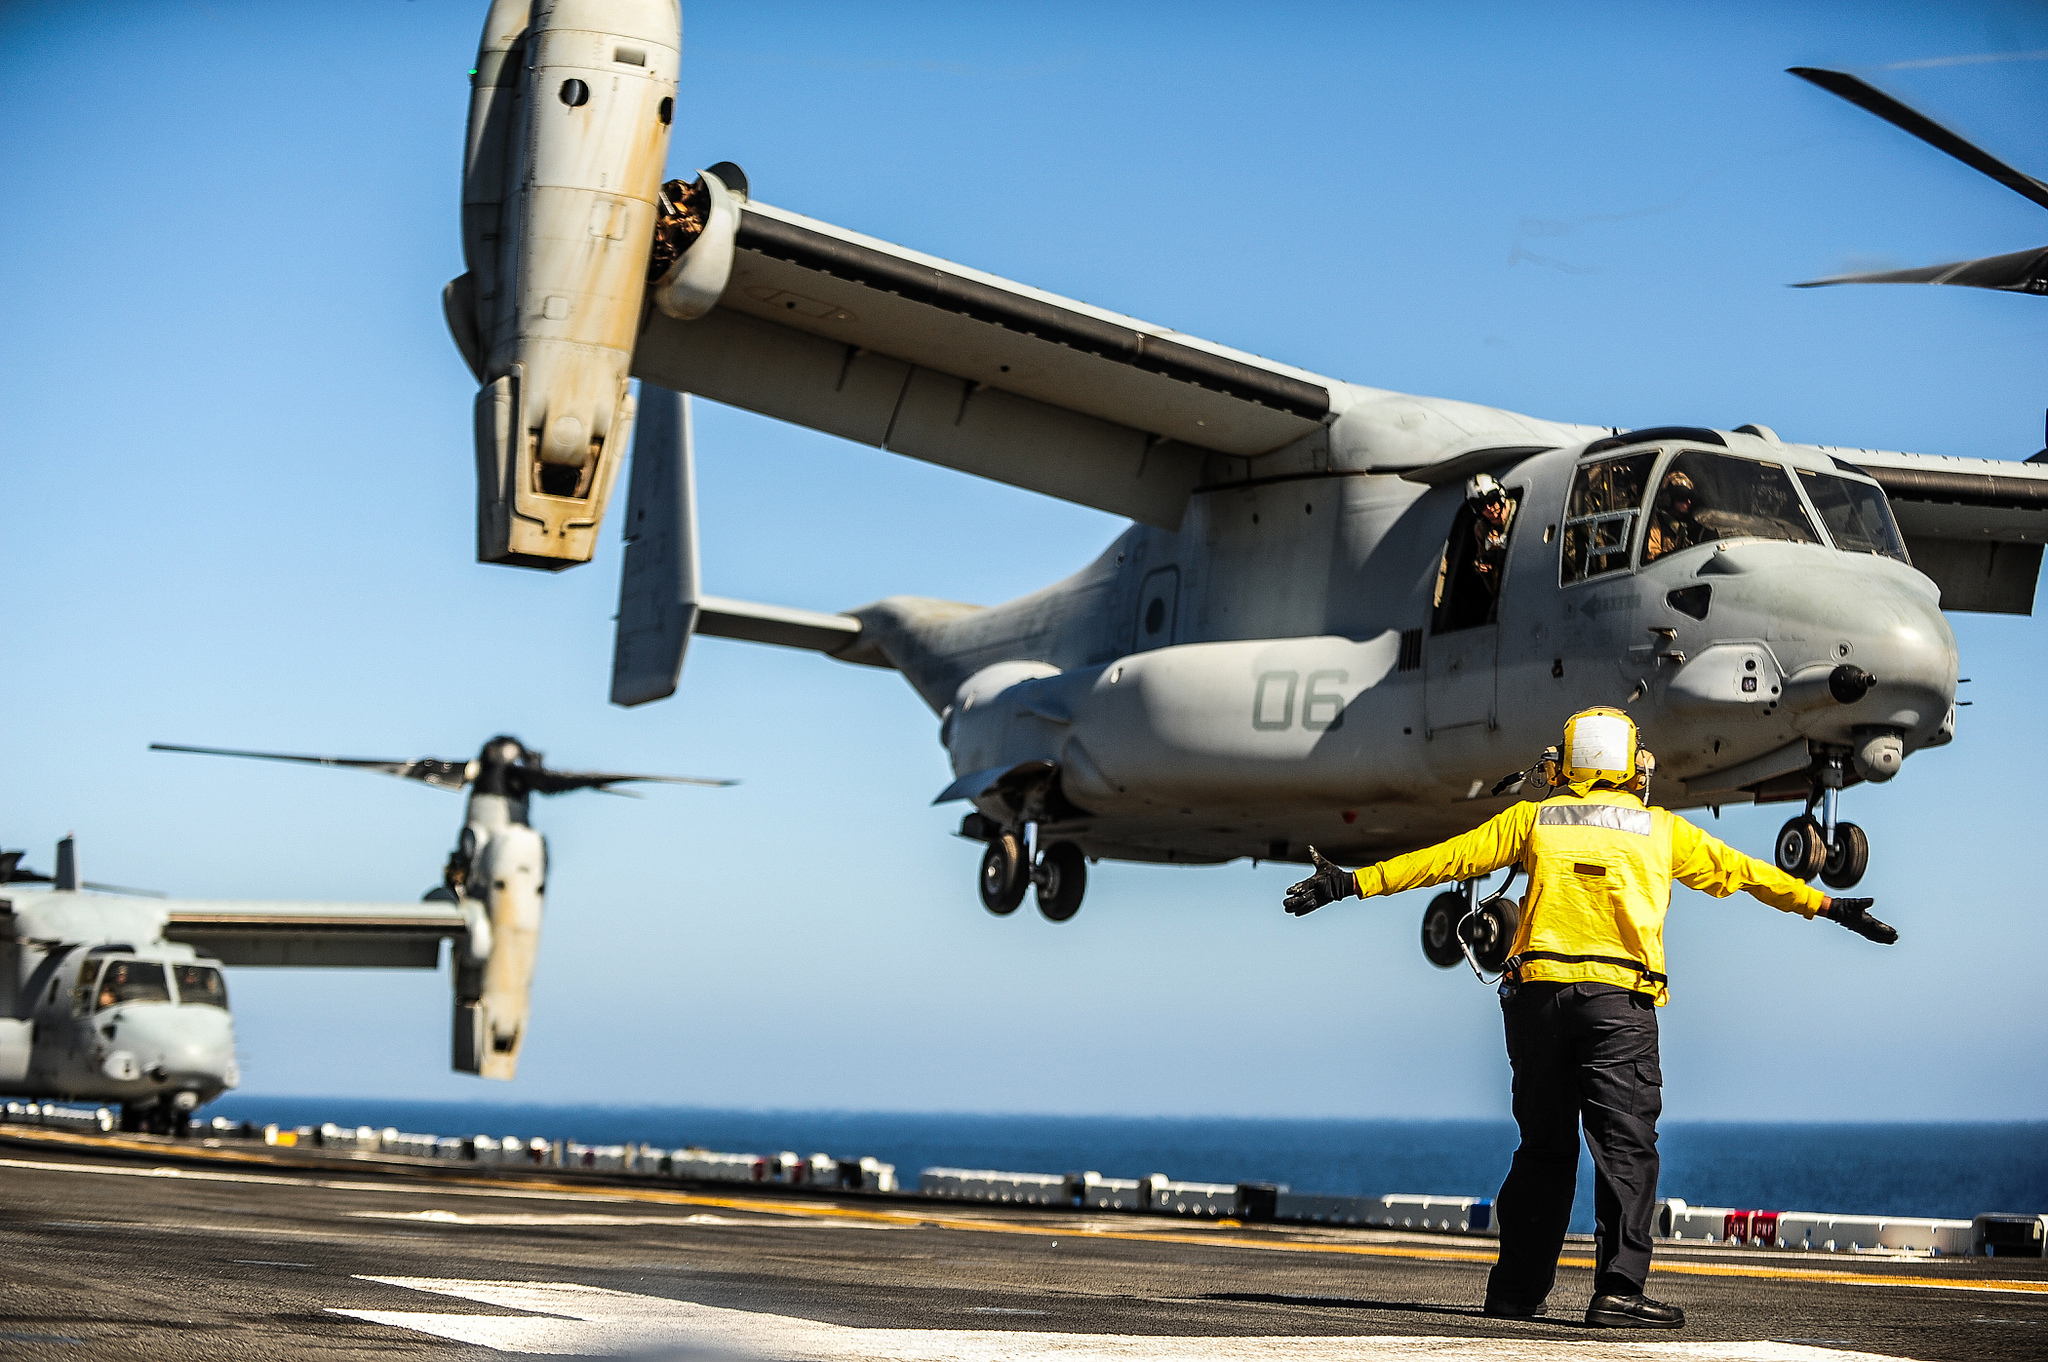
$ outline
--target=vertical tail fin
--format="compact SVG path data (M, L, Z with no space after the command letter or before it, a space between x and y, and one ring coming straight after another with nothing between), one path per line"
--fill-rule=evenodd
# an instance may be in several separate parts
M687 396L643 382L633 440L625 535L628 545L623 564L610 699L615 705L632 706L671 696L678 684L689 639L699 613L699 577L691 410Z

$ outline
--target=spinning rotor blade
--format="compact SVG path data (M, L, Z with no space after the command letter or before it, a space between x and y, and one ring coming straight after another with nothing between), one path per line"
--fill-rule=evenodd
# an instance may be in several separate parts
M471 763L425 758L408 761L351 758L212 748L152 743L150 750L236 757L365 770L418 781L440 788L458 790L469 782Z
M711 787L724 787L738 784L737 780L675 776L559 771L541 768L525 771L524 778L531 792L542 794L558 794L584 789L597 789L604 793L627 794L631 792L609 790L610 785L629 782L656 782Z
M1788 72L1862 108L1997 181L2040 206L2048 208L2048 185L2012 168L1970 142L1853 75L1813 68L1793 67ZM1951 282L1955 281L1917 281L1900 279L1886 282ZM1851 282L1845 279L1815 282Z
M1840 276L1798 283L1793 286L1803 288L1850 283L1918 283L1968 286L2005 291L2048 294L2048 248L2038 248L1993 257L1896 271Z

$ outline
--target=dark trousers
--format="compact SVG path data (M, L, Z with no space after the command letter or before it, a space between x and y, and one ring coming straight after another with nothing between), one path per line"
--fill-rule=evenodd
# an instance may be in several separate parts
M1657 1022L1651 999L1607 984L1521 984L1502 1004L1513 1079L1513 1109L1522 1139L1495 1205L1501 1250L1488 1284L1488 1299L1519 1307L1541 1304L1553 1285L1575 1191L1580 1121L1595 1165L1596 1294L1641 1293L1652 1254L1652 1221L1659 1165L1655 1126L1662 1104Z

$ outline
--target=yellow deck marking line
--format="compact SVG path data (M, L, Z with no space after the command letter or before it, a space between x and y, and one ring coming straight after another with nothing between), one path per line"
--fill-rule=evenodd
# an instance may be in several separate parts
M1320 1253L1424 1261L1495 1262L1497 1252L1385 1244L1353 1244L1231 1236L1221 1223L1203 1233L1103 1229L1090 1226L1045 1226L960 1215L859 1209L830 1205L801 1205L778 1199L709 1196L647 1188L591 1187L548 1181L527 1181L511 1184L461 1175L433 1179L434 1183L511 1197L536 1194L549 1199L571 1196L661 1204L707 1206L785 1217L834 1218L1048 1238L1075 1237L1124 1241L1188 1244L1272 1252ZM2040 1294L2048 1294L2048 1280L1977 1279L1963 1280L1806 1268L1664 1260L1653 1262L1653 1273L1810 1282L1814 1284ZM172 1150L138 1141L100 1141L63 1132L34 1132L30 1139L89 1148L104 1144L183 1157L198 1155L241 1164L262 1163L261 1155L225 1150ZM1585 1257L1560 1257L1559 1267L1594 1268L1595 1260ZM385 1190L372 1183L320 1184L358 1190ZM267 1176L263 1181L302 1181Z

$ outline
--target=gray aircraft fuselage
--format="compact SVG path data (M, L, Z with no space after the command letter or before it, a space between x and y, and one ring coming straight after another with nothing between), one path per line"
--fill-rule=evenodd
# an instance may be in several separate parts
M239 1084L234 1032L218 961L201 958L191 945L162 940L163 912L155 904L74 891L8 888L15 937L0 944L0 1094L118 1103L133 1111L148 1109L185 1114Z
M1494 467L1516 504L1499 595L1484 623L1447 619L1437 605L1438 579L1465 502L1462 476L1429 485L1346 467L1323 440L1282 469L1263 459L1258 478L1217 478L1194 495L1179 533L1135 525L1089 568L1043 591L985 611L896 597L858 611L864 634L939 714L961 794L997 823L1039 822L1041 840L1073 840L1090 856L1138 860L1304 859L1307 844L1355 862L1426 844L1476 825L1518 795L1489 796L1496 779L1531 762L1573 712L1594 704L1626 707L1659 760L1653 801L1673 808L1808 796L1817 759L1838 757L1849 782L1888 778L1902 755L1951 737L1958 654L1933 582L1898 558L1834 548L1809 492L1800 493L1814 543L1737 532L1642 563L1654 492L1681 451L1772 465L1761 474L1810 488L1814 478L1864 477L1820 450L1724 431L1718 444L1678 437L1582 457L1586 444L1535 453ZM1579 465L1647 453L1655 457L1637 513L1607 518L1605 570L1566 582L1567 497ZM1866 694L1847 704L1830 692L1829 677L1846 664L1877 678ZM1895 743L1889 770L1857 761L1871 741Z

